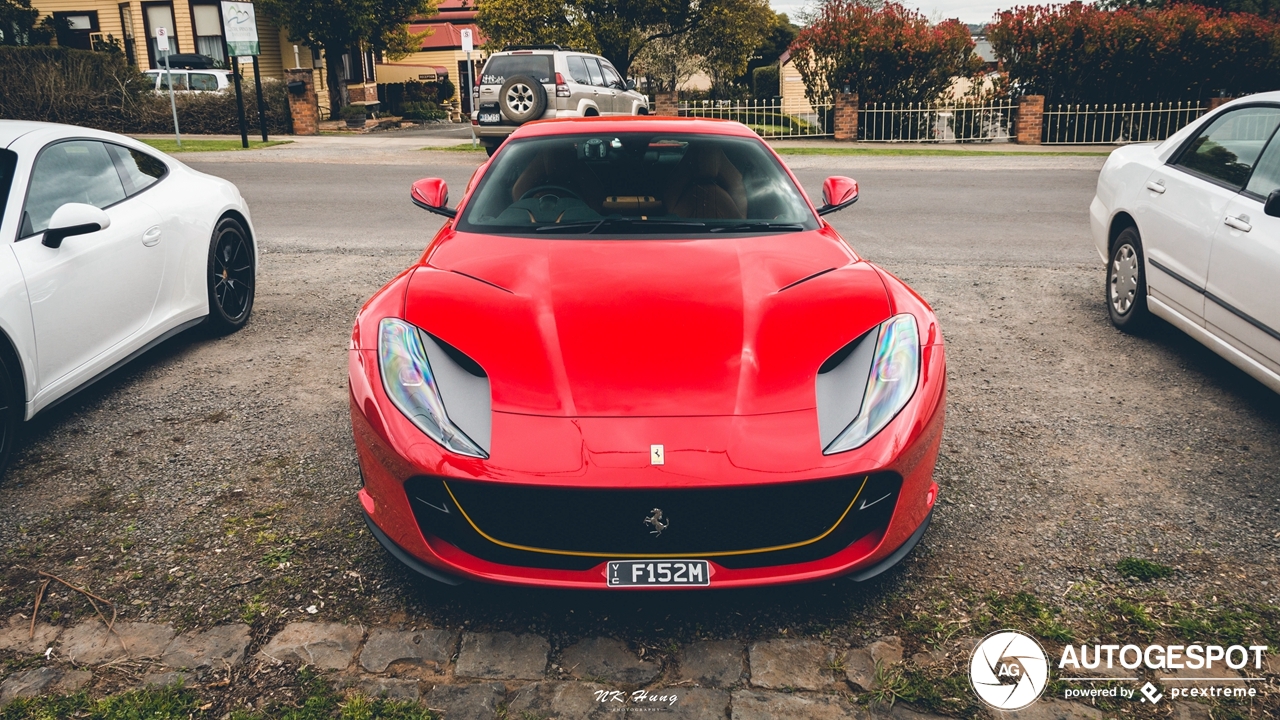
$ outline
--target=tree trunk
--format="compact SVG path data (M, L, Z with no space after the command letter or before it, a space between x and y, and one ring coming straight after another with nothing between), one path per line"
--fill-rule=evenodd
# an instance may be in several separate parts
M330 110L330 120L340 117L341 108L347 105L349 100L346 85L341 76L341 54L335 56L326 46L325 51L325 60Z

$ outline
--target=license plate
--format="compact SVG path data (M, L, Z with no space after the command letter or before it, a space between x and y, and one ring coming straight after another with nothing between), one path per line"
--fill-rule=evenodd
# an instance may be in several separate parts
M626 560L608 562L607 585L611 587L656 586L709 586L709 563L703 560Z
M478 115L478 121L481 123L499 123L501 120L501 114L496 112L489 113L483 112Z

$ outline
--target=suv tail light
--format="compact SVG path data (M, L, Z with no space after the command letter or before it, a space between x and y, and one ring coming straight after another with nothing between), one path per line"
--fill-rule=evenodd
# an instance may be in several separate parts
M557 72L555 75L556 91L556 97L570 97L570 90L561 73Z

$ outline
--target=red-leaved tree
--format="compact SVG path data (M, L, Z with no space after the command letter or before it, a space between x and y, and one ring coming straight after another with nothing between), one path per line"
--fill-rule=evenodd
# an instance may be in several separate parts
M1162 8L1105 10L1076 1L1065 5L1020 7L999 13L986 33L1014 91L1044 95L1050 103L1128 103L1158 101L1201 100L1221 94L1236 96L1280 88L1280 24L1246 13L1223 13L1196 5L1178 4Z
M864 0L823 0L812 23L800 32L791 49L811 102L828 102L833 92L846 90L857 93L861 102L927 102L935 99L948 89L956 77L972 77L981 69L981 61L974 53L974 44L965 26L955 19L932 25L923 15L894 2L874 5Z

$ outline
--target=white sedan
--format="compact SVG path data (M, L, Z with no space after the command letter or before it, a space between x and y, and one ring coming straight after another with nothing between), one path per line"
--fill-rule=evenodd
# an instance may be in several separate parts
M234 184L196 171L134 139L111 133L64 125L0 120L0 239L11 251L0 255L0 470L9 458L18 425L173 335L201 323L217 335L235 331L247 323L253 304L257 253L247 205Z
M1280 92L1269 92L1235 100L1204 116L1160 144L1129 145L1113 152L1101 171L1090 213L1094 242L1108 264L1107 303L1113 324L1132 332L1154 315L1167 320L1275 391L1280 392L1280 133Z

